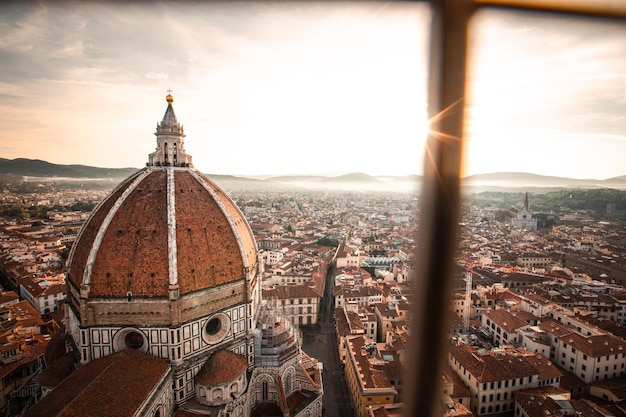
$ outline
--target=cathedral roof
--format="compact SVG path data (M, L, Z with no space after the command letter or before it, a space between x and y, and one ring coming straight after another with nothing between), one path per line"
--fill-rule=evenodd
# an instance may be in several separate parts
M70 417L74 416L95 415L104 417L109 416L134 415L145 403L146 399L168 372L170 366L163 360L155 357L132 349L127 349L82 366L69 376L55 389L43 398L27 411L25 416L30 417L66 416Z

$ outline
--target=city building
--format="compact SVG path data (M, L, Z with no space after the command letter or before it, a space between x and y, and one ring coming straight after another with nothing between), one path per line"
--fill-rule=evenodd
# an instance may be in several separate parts
M350 336L361 335L368 344L376 343L377 331L377 320L371 309L352 305L344 307L336 307L334 314L337 336L340 361L345 364L347 352L347 341Z
M490 338L493 344L497 346L501 344L515 344L519 342L519 337L518 330L531 324L536 324L538 318L529 313L521 312L510 312L504 309L498 309L496 310L485 310L482 314L482 326L488 330L490 334Z
M343 243L339 245L335 259L337 268L343 268L348 266L359 267L361 266L362 259L364 259L364 257L360 252L347 245Z
M345 367L345 372L348 388L356 417L366 417L369 407L396 403L398 399L398 388L402 374L402 366L397 355L390 354L382 355L376 343L368 344L363 336L353 336L347 338L347 351Z
M515 416L526 417L542 417L554 415L557 416L574 416L578 415L575 408L570 401L571 397L568 392L553 386L548 386L544 387L539 387L522 390L516 392Z
M0 314L0 327L2 331L0 335L0 408L4 414L16 413L20 409L19 404L28 399L36 388L36 386L28 383L45 365L44 355L50 336L42 334L45 326L37 310L26 300L5 305Z
M27 300L37 309L40 314L47 314L51 312L59 310L61 304L66 298L66 286L64 281L43 279L38 279L32 276L20 280L20 293L21 297Z
M276 308L280 309L281 313L285 316L292 322L299 325L305 325L318 324L319 307L321 299L321 295L317 293L313 287L306 285L278 285L262 289L263 300L276 300Z
M580 326L567 325L549 317L544 317L537 327L541 330L537 335L547 341L551 346L550 358L554 363L571 372L587 383L623 376L626 370L626 359L625 350L626 344L623 339L618 338L609 333L597 331L586 331Z
M523 389L546 385L552 385L558 387L561 373L555 374L545 370L546 367L556 368L550 364L548 358L539 355L513 352L509 352L503 349L488 351L476 349L466 344L460 343L449 348L448 364L472 394L469 409L478 416L503 412L512 412L515 408L515 392Z

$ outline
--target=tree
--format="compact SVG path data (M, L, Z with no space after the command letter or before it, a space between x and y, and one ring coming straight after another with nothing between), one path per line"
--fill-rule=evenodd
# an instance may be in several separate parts
M327 237L323 237L317 241L317 245L324 246L328 246L337 247L340 245L339 244L338 240L334 239L331 239Z
M376 249L371 252L371 255L375 257L379 256L383 257L387 256L387 254L386 250L382 249Z

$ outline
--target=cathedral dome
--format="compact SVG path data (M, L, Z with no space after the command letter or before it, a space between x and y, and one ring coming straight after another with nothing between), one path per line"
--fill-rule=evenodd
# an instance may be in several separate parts
M157 151L150 155L148 166L126 179L96 207L80 231L70 255L67 278L70 307L83 317L83 323L92 321L87 314L86 300L116 300L128 303L139 300L162 300L170 302L221 287L220 300L202 308L197 300L180 306L179 315L188 314L180 320L188 320L195 310L202 315L249 299L247 280L252 280L257 271L257 251L254 236L245 218L234 202L213 182L191 167L190 158L184 151L182 128L177 122L172 107L172 100L168 99L168 107L163 120L157 127ZM153 305L152 309L162 316L155 324L176 320L168 316L163 305ZM112 304L107 309L101 306L98 313L102 316L114 314ZM126 313L128 324L132 323L133 311L130 307Z
M254 238L242 214L233 202L211 181L190 168L145 168L127 179L98 206L84 226L77 240L68 273L69 279L74 286L89 285L89 297L168 297L170 284L178 284L180 295L245 278L245 270L256 263L256 250Z

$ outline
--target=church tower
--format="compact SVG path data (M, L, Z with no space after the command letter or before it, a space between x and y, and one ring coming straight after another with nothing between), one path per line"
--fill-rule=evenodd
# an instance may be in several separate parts
M524 210L529 211L528 194L527 192L525 195L524 204L523 206Z

